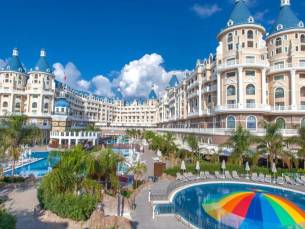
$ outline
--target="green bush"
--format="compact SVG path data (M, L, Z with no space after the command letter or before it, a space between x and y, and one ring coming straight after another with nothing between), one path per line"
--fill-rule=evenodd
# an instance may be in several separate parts
M7 176L9 177L4 177L2 178L2 182L7 183L21 183L25 181L25 178L24 177L16 176Z
M42 189L38 189L38 198L40 202L42 207L51 211L61 217L65 218L69 218L73 220L79 221L83 221L87 220L95 209L98 202L98 200L95 196L89 195L82 195L78 196L73 194L64 194L56 195L44 194Z
M1 209L0 212L0 228L7 229L15 229L16 227L16 220L14 216L13 216L3 209Z

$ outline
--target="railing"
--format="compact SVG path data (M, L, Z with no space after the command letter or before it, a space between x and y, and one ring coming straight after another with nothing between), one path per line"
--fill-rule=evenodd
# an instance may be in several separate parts
M217 90L217 85L213 85L211 86L210 86L203 88L202 93L213 92Z
M255 60L255 59L250 61L245 59L244 61L240 61L236 60L232 61L228 61L220 65L218 65L218 69L230 68L231 67L253 66L264 66L264 67L268 66L268 62L267 61Z
M195 92L194 92L188 95L188 99L198 96L199 96L199 92L197 91Z
M52 138L61 137L65 138L74 137L82 138L91 137L97 138L99 134L99 132L82 132L84 131L76 132L71 132L67 131L63 132L51 131L50 133L50 137Z
M295 64L287 63L282 63L280 64L276 64L271 66L270 69L272 71L276 71L288 69L293 68L305 68L305 63L299 63Z

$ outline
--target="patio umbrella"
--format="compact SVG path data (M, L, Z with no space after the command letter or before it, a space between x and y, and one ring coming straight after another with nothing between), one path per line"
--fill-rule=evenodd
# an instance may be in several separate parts
M249 173L250 169L249 162L247 161L245 166L245 170L247 174L246 175L246 179L249 179Z
M186 170L186 166L184 160L183 160L181 164L181 170L184 171Z
M196 163L196 169L199 173L200 169L200 164L198 160Z
M160 157L162 156L162 154L160 150L157 151L157 156Z
M273 174L277 173L277 169L275 163L273 161L272 166L272 173L275 173Z
M221 169L224 170L226 169L226 163L224 159L222 162Z

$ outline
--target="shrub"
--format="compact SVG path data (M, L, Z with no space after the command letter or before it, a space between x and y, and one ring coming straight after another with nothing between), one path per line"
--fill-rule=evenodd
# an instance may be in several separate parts
M21 183L25 181L25 178L24 177L16 176L9 176L7 177L3 177L2 181L5 183Z
M13 216L3 209L1 209L0 212L0 228L3 229L1 228L10 229L15 229L16 227L16 220L14 216Z

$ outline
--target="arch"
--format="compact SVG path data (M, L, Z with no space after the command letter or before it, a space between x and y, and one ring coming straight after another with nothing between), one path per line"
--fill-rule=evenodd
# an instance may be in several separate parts
M305 86L304 86L300 88L300 97L305 97Z
M257 121L255 116L250 116L248 117L247 118L247 122L246 120L247 124L246 122L247 125L247 129L256 129L257 127Z
M300 37L300 39L301 43L305 43L305 35L303 33Z
M32 108L37 108L37 102L33 102L32 104Z
M8 102L4 101L6 102L3 102L2 107L8 107Z
M235 129L236 127L236 120L234 116L228 116L227 119L227 125L226 123L227 127L227 128L231 129Z
M231 33L229 33L227 37L227 42L229 43L233 42L233 34Z
M254 38L254 34L252 30L248 30L247 33L247 38L249 39L253 39Z
M282 44L282 38L278 37L276 40L276 46L281 46Z
M227 92L227 96L232 96L236 95L236 90L235 86L231 85L229 87L228 85Z
M301 127L305 127L305 117L301 119Z
M280 128L285 129L286 125L285 119L280 117L281 118L277 118L276 120L276 124L277 122L280 126Z
M284 98L285 94L284 89L282 88L277 88L275 91L275 98Z
M252 84L248 84L246 88L246 94L249 95L255 95L255 86Z

